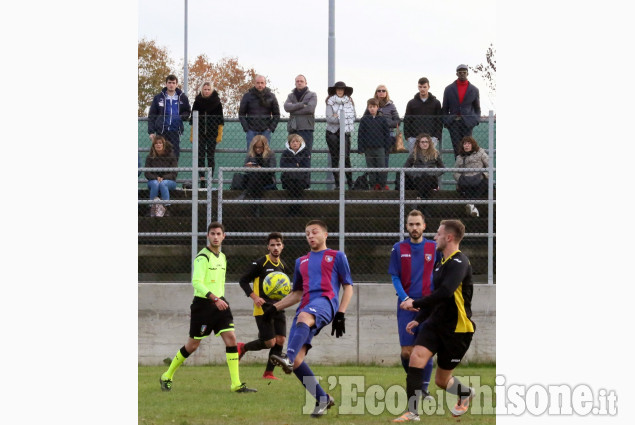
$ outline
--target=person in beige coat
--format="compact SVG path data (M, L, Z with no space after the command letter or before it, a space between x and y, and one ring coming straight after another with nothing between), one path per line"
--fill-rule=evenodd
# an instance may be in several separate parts
M488 185L488 172L471 171L461 172L454 172L454 177L457 182L457 191L464 197L468 199L476 199L482 197L487 193ZM489 159L487 154L484 149L481 149L475 139L471 136L466 136L462 139L460 150L455 163L455 168L485 168L489 167ZM478 209L472 204L466 204L466 211L469 216L478 217L479 215Z

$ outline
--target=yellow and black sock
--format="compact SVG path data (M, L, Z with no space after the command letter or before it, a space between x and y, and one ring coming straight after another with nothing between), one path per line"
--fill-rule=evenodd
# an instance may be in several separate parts
M230 375L231 383L231 390L234 391L240 387L241 383L239 373L239 358L237 346L229 347L229 345L226 349L226 355L227 363Z
M173 359L167 371L160 377L164 380L172 380L173 376L176 371L181 365L189 356L191 353L186 352L185 346L183 346L176 355Z

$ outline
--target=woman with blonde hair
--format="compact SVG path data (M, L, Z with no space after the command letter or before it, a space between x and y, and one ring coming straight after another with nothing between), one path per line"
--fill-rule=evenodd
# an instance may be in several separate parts
M413 151L408 157L403 167L406 168L445 168L440 153L435 147L430 135L426 133L422 133L417 136ZM428 199L433 191L438 190L439 186L439 178L443 173L443 171L426 171L424 172L410 173L412 184L417 191L421 199ZM425 207L417 208L425 214Z
M386 148L385 155L385 167L389 167L389 158L390 152L396 141L396 136L397 130L400 124L400 118L396 107L390 97L387 87L382 84L377 86L374 96L379 102L378 114L382 115L388 123L388 126L390 130L390 136L391 144ZM364 115L369 114L368 109L366 109ZM384 189L388 189L387 185Z
M198 168L204 168L206 156L209 168L215 169L215 154L216 144L221 142L222 138L224 122L223 115L223 108L218 94L212 82L207 81L202 83L200 90L196 97L192 108L192 112L199 111L198 140ZM199 185L202 189L206 186L205 175L205 171L199 171ZM191 125L193 122L193 116L190 120Z
M256 135L252 140L246 157L244 166L251 168L276 168L276 157L275 152L270 149L267 138L263 135ZM258 199L262 198L264 191L267 190L276 189L274 172L263 172L251 173L247 172L245 177L246 179L246 191L238 198L242 199L246 198L254 199ZM255 216L260 216L262 210L260 205L255 205L254 212Z

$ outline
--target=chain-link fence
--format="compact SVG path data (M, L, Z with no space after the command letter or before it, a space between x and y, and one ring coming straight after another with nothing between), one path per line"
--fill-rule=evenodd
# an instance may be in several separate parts
M472 132L480 153L469 150L456 158L450 134L445 127L440 140L431 137L427 141L439 151L438 160L428 151L411 158L409 150L418 145L427 148L424 137L406 138L419 121L420 125L438 117L407 117L406 125L410 127L405 135L403 122L399 127L405 149L401 152L390 153L399 135L374 121L356 119L351 135L329 135L325 118L316 118L314 132L302 134L310 146L310 168L288 147L287 119L282 118L267 143L276 160L267 161L254 156L262 168L246 167L246 163L254 161L247 151L247 136L238 119L225 118L220 143L195 130L187 122L180 138L179 157L171 162L155 159L163 155L151 153L152 143L147 131L147 118L139 118L138 145L139 149L138 212L139 249L138 254L139 281L189 282L193 256L206 244L205 231L210 221L221 220L228 232L222 247L228 258L227 281L237 281L252 260L266 253L266 236L273 231L283 232L286 247L281 257L289 264L309 250L304 235L304 226L308 220L318 218L326 222L329 229L328 247L346 251L354 281L391 283L387 272L392 244L406 237L405 222L408 212L415 207L425 212L427 227L424 237L432 238L442 219L460 218L466 226L466 235L460 247L470 258L477 282L493 284L495 264L495 118L482 118ZM162 183L156 177L171 172ZM330 149L340 161L331 162ZM208 159L213 151L214 168ZM166 134L166 141L176 137Z

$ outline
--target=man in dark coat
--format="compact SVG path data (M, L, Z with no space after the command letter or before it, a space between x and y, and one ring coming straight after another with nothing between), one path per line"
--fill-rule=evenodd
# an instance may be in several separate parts
M457 67L456 75L459 78L446 87L444 92L442 108L444 125L449 131L452 142L455 157L458 156L461 146L461 141L463 137L472 135L472 130L479 122L481 111L480 104L479 91L477 87L467 81L468 69L467 65L462 64Z
M270 143L271 135L275 130L280 118L279 104L275 95L270 89L266 87L266 81L263 75L256 76L254 85L241 99L239 110L239 119L244 131L246 132L247 152L253 138L257 135L264 135Z
M439 144L436 148L440 149L443 125L441 121L442 110L441 103L429 90L430 86L428 78L423 77L418 80L418 93L408 102L404 117L404 136L408 141L410 154L413 150L417 136L422 133L426 133L436 138Z

